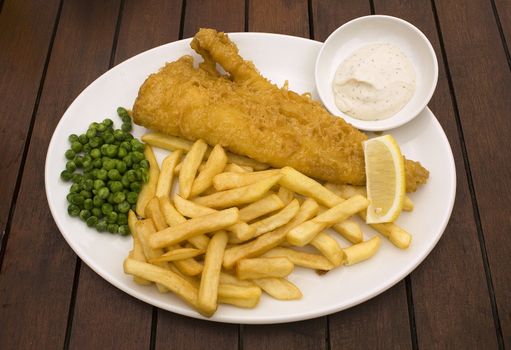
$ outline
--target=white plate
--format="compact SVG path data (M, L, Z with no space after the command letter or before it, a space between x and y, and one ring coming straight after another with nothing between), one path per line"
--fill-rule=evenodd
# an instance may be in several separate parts
M324 105L332 114L341 116L347 121L359 129L373 131L393 129L407 123L418 115L428 104L434 92L437 83L438 73L438 63L433 47L424 34L417 28L410 23L396 17L380 15L372 15L370 16L360 17L346 23L334 31L325 41L317 57L315 69L315 79L319 95ZM335 101L332 85L335 74L339 65L357 50L365 46L377 43L390 43L400 48L411 61L415 69L416 75L416 88L412 97L406 105L392 116L385 119L372 121L356 119L345 114L337 108Z
M425 258L440 238L449 219L455 196L455 168L452 154L447 138L431 111L427 109L411 123L392 132L407 157L421 161L431 174L429 182L411 197L415 203L415 210L411 213L403 213L397 222L413 234L413 242L407 251L397 249L385 240L376 256L367 261L351 267L341 267L320 277L313 271L297 268L289 278L303 291L303 299L296 301L279 301L263 296L259 305L253 311L222 305L210 320L237 323L274 323L294 321L312 318L349 308L381 293L405 277ZM122 290L139 299L163 309L197 318L204 318L173 295L159 293L154 286L139 286L123 273L122 263L131 248L131 239L115 235L98 233L88 228L79 219L68 217L66 199L69 184L62 182L59 178L60 171L65 167L64 151L69 148L67 138L69 134L84 132L90 123L110 116L119 127L120 123L115 112L117 106L132 106L139 87L148 75L156 71L167 61L172 61L185 54L194 54L190 48L188 39L161 46L138 55L117 66L100 77L82 92L66 111L55 130L48 149L45 170L46 193L52 214L62 234L71 247L84 262L105 279ZM236 33L229 36L236 42L243 57L253 60L263 75L280 85L288 78L291 89L300 92L312 91L317 98L314 83L314 65L321 43L301 38L272 34L248 33ZM139 126L134 129L135 136L141 136L145 130ZM375 233L367 227L363 229L367 237ZM163 157L163 150L158 156Z

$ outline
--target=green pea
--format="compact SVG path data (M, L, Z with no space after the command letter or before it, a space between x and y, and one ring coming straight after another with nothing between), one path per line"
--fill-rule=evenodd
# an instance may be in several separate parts
M75 194L71 199L71 203L79 206L83 205L83 203L85 199L82 195L78 194Z
M89 145L93 148L97 148L103 145L103 141L100 137L96 136L89 141Z
M107 126L102 123L101 124L100 122L96 128L97 131L100 132L104 132L107 128Z
M124 157L128 155L128 151L126 149L119 147L117 154L117 158L119 159L123 159Z
M85 190L90 191L93 189L94 181L91 179L87 178L86 180L85 178L82 185Z
M104 119L102 123L107 127L109 127L113 125L113 121L111 119L107 118L105 119Z
M103 169L99 169L97 173L97 179L104 180L108 179L107 178L107 170Z
M118 233L124 236L128 235L129 233L130 235L130 231L128 226L126 225L120 225L118 228Z
M122 158L122 160L126 165L128 168L132 167L133 163L131 156L128 153L128 155Z
M96 226L97 231L101 232L105 232L107 229L107 224L105 220L99 220Z
M116 193L121 191L123 190L123 186L121 182L119 181L112 181L109 186L110 189L112 193Z
M108 171L108 178L112 180L120 180L121 178L121 176L118 170L116 169L112 169Z
M139 164L140 164L140 167L145 169L149 169L149 163L146 159L142 159L144 160L141 160Z
M143 152L145 147L144 144L143 144L136 139L135 138L131 140L133 141L134 140L137 142L132 142L132 151L141 152Z
M121 130L117 129L118 130L115 130L113 134L115 139L118 141L124 141L125 137L125 133Z
M136 170L140 169L140 164L138 163L136 163L132 165L132 169Z
M146 183L148 182L149 178L148 170L144 168L140 168L139 170L140 170L141 177L143 182Z
M68 170L70 172L74 172L76 169L76 165L74 161L71 160L66 163L66 170Z
M90 153L91 158L96 159L101 158L101 152L99 148L93 148Z
M102 200L107 199L110 193L110 190L106 187L104 187L98 190L98 195Z
M79 215L80 219L83 219L81 220L85 221L91 216L91 212L89 210L85 209L84 209L80 211Z
M86 221L87 226L90 227L96 227L96 226L98 222L98 218L95 216L90 216Z
M72 181L75 183L81 182L83 178L83 175L78 173L74 173L73 175L72 173Z
M103 161L103 166L104 170L109 171L115 168L116 166L116 162L114 160L110 159Z
M115 157L117 155L118 147L115 145L111 145L113 144L109 145L108 146L106 149L106 155L109 157Z
M118 229L118 225L114 223L110 223L112 224L108 224L107 227L108 232L113 233L117 233Z
M81 190L81 186L79 184L75 183L72 185L71 185L70 189L70 193L77 193Z
M75 163L77 167L78 168L82 168L83 166L83 157L78 155L74 158Z
M139 180L139 178L137 172L135 170L129 169L125 174L130 182L134 182Z
M102 167L102 162L100 158L99 158L92 160L92 166L96 169L98 169Z
M128 192L127 196L126 194L126 199L129 204L135 204L137 202L138 194L135 192Z
M68 207L68 214L73 217L77 217L80 213L80 209L77 205L73 204L70 204Z
M103 180L97 179L95 180L94 180L93 184L93 188L97 190L102 189L100 188L105 187L105 182Z
M107 223L111 224L113 223L117 223L118 215L115 211L111 211L106 217Z
M90 152L92 148L89 144L85 144L83 147L83 152L88 153Z
M134 136L130 133L126 133L125 138L126 140L130 140L134 139Z
M121 116L121 118L126 116L129 117L129 114L127 110L123 107L118 107L117 109L117 113L120 118Z
M82 145L86 145L84 144L88 143L88 139L86 135L87 134L81 134L78 138L79 141Z
M107 149L109 145L107 144L103 144L100 148L100 150L103 156L106 156Z
M89 139L90 140L96 136L97 132L98 131L94 128L89 128L86 133L86 135Z
M86 198L88 199L85 199L83 204L84 208L85 209L89 210L93 209L94 205L93 204L93 200L90 198Z
M113 211L113 206L109 203L104 203L101 208L103 214L106 216Z
M124 202L118 204L117 206L117 210L121 213L127 213L130 209L131 206L130 205L128 202L124 201Z
M121 179L121 182L124 188L129 188L131 182L129 181L128 177L124 174Z
M120 174L124 174L127 170L127 166L124 162L120 161L118 161L116 165L116 169Z
M68 140L70 143L71 145L74 141L75 142L79 141L79 137L75 134L71 134L70 136L69 134Z
M122 202L126 199L126 195L122 192L119 191L119 192L114 193L113 198L113 202L117 204L121 203Z
M131 192L132 191L137 193L140 192L141 188L141 184L138 182L132 182L130 185Z
M65 153L65 158L69 160L73 160L74 159L76 154L72 149L68 149Z
M115 140L115 139L112 133L107 131L103 133L103 139L106 145L107 144L112 144Z
M97 129L97 128L99 124L98 122L91 122L93 123L89 124L89 129Z
M63 181L67 181L71 180L72 176L72 173L70 171L66 170L65 170L61 172L60 177Z
M81 192L80 190L80 194L84 199L91 198L92 198L92 193L91 191L83 190Z
M104 199L97 194L93 197L93 203L94 207L98 207L97 208L101 207L104 203Z
M120 144L120 148L125 149L127 151L131 151L132 148L130 142L126 141L124 141Z
M102 212L100 208L95 207L91 209L91 213L92 215L97 217L100 218L103 216Z
M117 219L117 223L120 225L126 225L128 222L128 215L125 213L119 213Z
M130 123L122 123L121 127L122 131L126 132L130 132L132 129L132 124Z
M114 194L112 193L111 192L107 200L108 202L109 203L113 205L115 205L116 204L113 199L114 199Z

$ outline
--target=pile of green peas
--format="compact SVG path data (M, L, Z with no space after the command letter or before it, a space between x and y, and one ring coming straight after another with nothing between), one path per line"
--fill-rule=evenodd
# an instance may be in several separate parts
M79 135L73 134L68 137L71 147L64 153L67 161L65 170L60 173L61 180L72 182L67 199L68 203L68 214L73 217L78 217L90 227L102 232L117 233L123 235L129 234L128 219L128 213L130 209L135 209L137 199L143 183L148 181L149 162L144 158L144 144L131 135L132 121L126 109L119 107L117 112L122 121L122 129L114 129L114 124L112 120L107 118L100 123L95 122L91 123L86 133Z

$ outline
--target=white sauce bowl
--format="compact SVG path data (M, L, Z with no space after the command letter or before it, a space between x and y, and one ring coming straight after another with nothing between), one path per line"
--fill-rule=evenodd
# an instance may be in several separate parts
M426 107L432 96L438 80L438 64L436 56L431 44L424 34L410 23L395 17L379 15L374 15L357 18L343 25L337 29L327 38L316 59L315 74L315 80L318 93L325 107L334 115L339 116L358 129L369 131L381 131L398 127L408 122L417 116ZM360 120L349 116L340 111L336 105L332 86L336 71L340 64L354 53L357 49L375 43L389 43L399 47L412 63L416 73L416 88L413 96L410 100L402 109L392 116L385 119L372 121Z

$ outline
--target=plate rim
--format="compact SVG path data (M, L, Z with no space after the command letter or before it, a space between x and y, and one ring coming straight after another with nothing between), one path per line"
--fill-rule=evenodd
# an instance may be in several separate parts
M158 46L140 53L120 63L102 74L85 88L80 93L66 109L55 128L48 146L45 161L45 193L51 214L62 236L77 256L95 272L115 287L135 298L162 309L186 316L216 322L242 324L272 324L293 322L315 318L341 311L362 303L386 291L406 277L420 265L438 243L443 234L452 214L455 198L457 184L456 177L456 169L451 145L441 125L431 110L427 106L422 113L429 113L434 126L444 140L448 152L447 157L451 169L450 173L451 191L448 198L452 198L444 221L440 224L441 232L419 256L415 257L414 261L405 272L387 281L368 293L364 294L361 298L353 298L347 302L331 307L316 308L291 316L286 315L282 316L274 315L270 318L262 316L252 317L247 311L248 318L226 315L220 315L209 318L204 317L188 306L182 307L163 303L147 294L139 293L113 278L99 265L91 259L87 258L85 253L65 234L65 230L57 220L54 212L58 212L50 200L49 177L51 171L49 162L50 152L56 141L56 133L62 125L63 120L67 113L86 91L94 87L100 79L104 79L104 76L142 55L174 45L190 42L193 38L187 38ZM322 45L319 41L282 34L254 32L227 33L235 43L237 38L244 37L258 37L274 38L301 41L316 45Z

